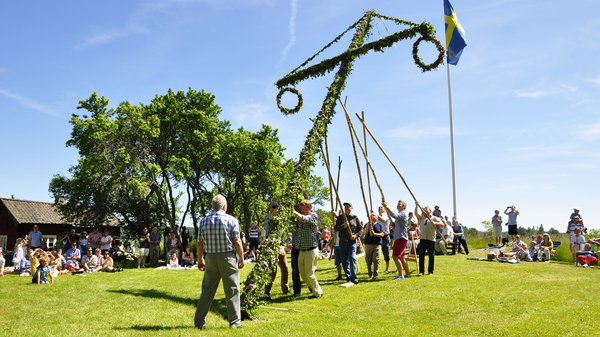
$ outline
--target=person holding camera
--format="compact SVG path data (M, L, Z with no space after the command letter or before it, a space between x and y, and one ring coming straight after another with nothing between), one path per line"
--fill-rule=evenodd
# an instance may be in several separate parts
M507 206L506 211L505 209L504 214L508 215L508 221L507 223L508 227L508 231L511 236L512 241L514 242L516 241L516 237L518 233L517 224L517 217L519 213L514 205L510 206ZM509 209L511 210L509 213Z

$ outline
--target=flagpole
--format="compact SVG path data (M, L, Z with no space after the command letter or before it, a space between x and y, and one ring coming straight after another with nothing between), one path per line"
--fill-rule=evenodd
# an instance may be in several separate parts
M453 200L453 205L454 211L453 216L453 220L458 220L457 216L456 193L455 170L455 159L454 140L453 117L452 97L451 86L450 65L447 61L448 86L449 104L450 133L451 141L451 152L452 174Z

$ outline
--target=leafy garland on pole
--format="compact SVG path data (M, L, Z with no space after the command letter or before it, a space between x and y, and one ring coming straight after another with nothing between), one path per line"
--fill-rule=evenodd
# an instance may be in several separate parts
M294 222L293 205L302 198L302 186L306 184L311 167L315 165L317 152L319 153L320 145L327 132L327 127L335 113L336 100L344 89L347 78L351 72L354 60L373 50L382 52L398 41L415 37L418 33L422 36L413 45L413 57L416 63L424 72L435 69L443 62L445 51L441 43L435 35L435 31L430 23L425 22L418 24L391 17L381 15L372 10L364 13L362 17L317 53L287 75L275 83L280 90L277 99L277 104L281 111L286 115L298 112L302 108L303 102L302 96L296 89L287 86L293 86L308 78L316 78L332 71L339 65L339 69L336 74L333 82L329 87L321 109L315 118L310 120L315 123L307 136L285 194L280 197L278 213L271 222L270 231L268 237L263 244L255 265L245 281L241 291L241 306L243 318L250 318L253 310L260 304L260 295L264 293L264 287L270 280L269 275L272 269L276 267L277 256L283 239ZM394 21L398 25L406 25L411 27L376 41L365 44L365 40L371 35L372 23L374 18ZM323 51L339 40L348 32L355 27L356 31L346 52L306 68L301 69ZM438 57L431 65L424 64L418 54L418 47L421 41L432 42L440 52ZM281 96L287 91L297 94L299 101L298 105L293 109L285 109L281 104Z

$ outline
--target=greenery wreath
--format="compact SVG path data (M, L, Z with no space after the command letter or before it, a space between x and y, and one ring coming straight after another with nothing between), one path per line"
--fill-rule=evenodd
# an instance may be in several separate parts
M277 105L281 112L285 114L286 115L294 114L298 112L303 106L303 98L299 91L297 89L290 87L286 87L281 89L277 96L276 101L277 99ZM282 95L286 92L290 92L297 95L298 97L298 103L295 108L291 109L284 108L281 103L281 99Z
M420 37L413 45L413 49L412 54L416 65L424 71L422 72L430 71L437 68L441 63L442 65L444 58L445 54L445 50L442 44L436 37L429 35L425 34ZM432 63L427 66L418 55L418 50L419 52L418 46L422 41L431 42L434 44L439 52L438 58Z

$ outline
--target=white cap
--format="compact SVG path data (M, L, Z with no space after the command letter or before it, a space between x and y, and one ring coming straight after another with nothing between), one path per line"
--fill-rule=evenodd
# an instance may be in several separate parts
M574 208L575 211L579 211L580 209L577 207Z

